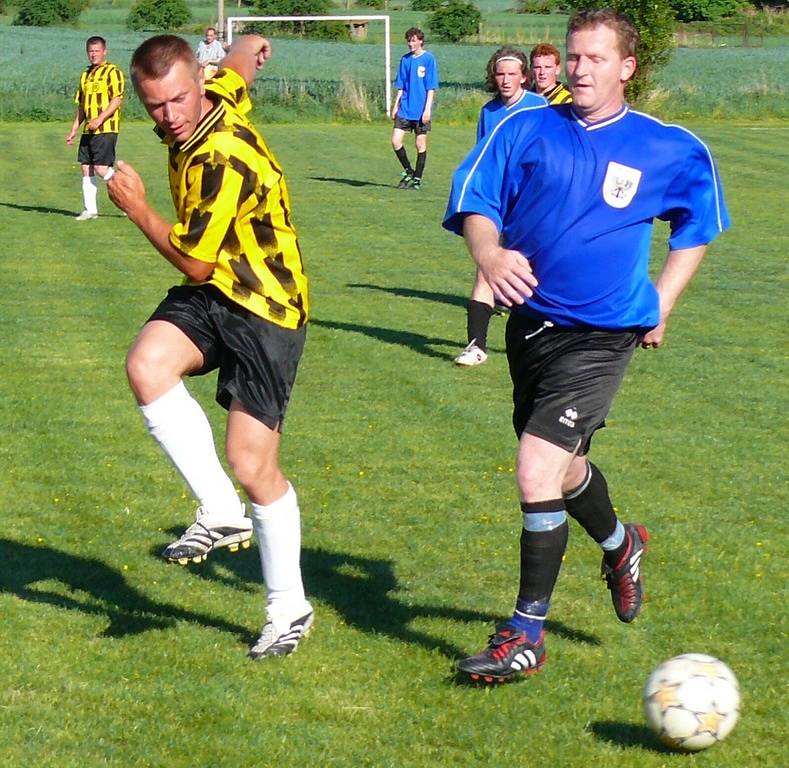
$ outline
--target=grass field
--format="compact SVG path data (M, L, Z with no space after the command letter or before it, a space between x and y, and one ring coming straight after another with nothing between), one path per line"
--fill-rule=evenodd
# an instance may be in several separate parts
M470 145L470 128L439 128L434 134L423 193L393 190L398 169L381 126L271 126L265 133L287 172L312 288L314 315L284 437L283 462L301 497L304 575L317 615L315 632L293 657L255 666L243 657L261 622L263 598L256 553L220 554L200 568L167 566L157 553L193 515L193 502L146 434L125 383L122 359L137 330L176 275L102 196L100 220L79 224L71 219L81 206L74 150L62 143L67 125L3 124L7 151L0 160L0 213L6 246L0 257L0 401L3 531L0 537L0 602L4 651L0 660L0 764L10 766L264 766L308 764L369 767L531 765L616 768L784 766L785 762L786 598L786 265L785 263L787 125L691 123L717 154L735 227L716 243L672 323L664 350L639 353L594 452L623 516L649 525L654 544L644 566L649 601L635 625L619 625L598 575L598 549L574 527L549 622L548 667L533 679L488 691L456 684L453 661L480 648L494 620L510 611L516 587L518 529L502 320L491 324L491 361L477 370L457 370L450 361L465 342L465 305L473 271L459 241L439 229L450 173ZM647 732L641 713L641 686L658 661L688 650L717 654L734 668L743 689L742 721L725 743L693 758L669 753ZM159 210L170 213L163 154L146 124L128 124L118 154L138 167ZM222 438L224 414L213 402L211 379L190 382Z

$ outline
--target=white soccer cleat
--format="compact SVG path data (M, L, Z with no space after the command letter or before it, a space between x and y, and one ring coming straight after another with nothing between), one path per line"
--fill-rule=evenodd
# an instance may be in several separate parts
M242 503L239 517L228 518L219 522L215 519L208 521L204 507L198 507L195 521L180 538L173 542L162 552L162 556L169 561L185 565L191 562L197 564L206 560L209 553L214 549L225 548L232 552L250 547L252 534L252 520L244 515L244 507Z
M455 364L465 367L470 367L482 364L486 361L488 357L487 353L476 344L476 340L472 340L458 357L454 359Z
M261 635L248 652L248 656L254 660L259 660L275 656L283 656L292 654L296 650L301 639L309 633L313 624L314 614L311 608L307 604L307 613L291 621L276 615L271 611L267 611L267 620L262 629Z
M98 218L98 213L90 212L84 209L80 214L75 217L75 221L84 221L96 219Z

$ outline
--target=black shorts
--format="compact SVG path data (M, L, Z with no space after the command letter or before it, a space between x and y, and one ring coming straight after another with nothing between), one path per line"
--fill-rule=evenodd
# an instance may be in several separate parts
M105 134L82 134L80 141L78 152L78 163L85 165L112 166L115 161L116 153L115 155L118 133L107 133Z
M413 132L417 135L423 135L430 132L432 125L432 121L423 122L421 120L408 120L397 116L394 120L394 128L402 130L406 132Z
M172 288L148 320L164 320L178 327L203 353L204 365L189 375L202 375L219 368L216 401L227 410L234 398L245 410L271 429L282 431L282 425L305 341L306 327L295 330L283 328L250 312L229 299L212 285L189 286L183 285Z
M592 436L596 430L605 426L605 420L637 344L639 332L560 328L544 326L543 322L513 312L508 321L506 333L506 349L513 386L513 425L519 438L523 432L542 438L571 452L577 450L582 456L588 452Z

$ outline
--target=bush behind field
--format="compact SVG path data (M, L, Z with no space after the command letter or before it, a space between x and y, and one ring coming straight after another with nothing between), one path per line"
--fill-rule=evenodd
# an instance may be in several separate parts
M253 86L258 111L269 121L353 119L384 119L384 71L381 46L284 39L275 42L275 55ZM641 106L665 118L696 116L766 118L789 118L786 81L782 74L786 58L786 45L755 48L676 49L669 64L656 78L656 89ZM0 54L0 65L4 74L0 90L0 120L69 121L74 113L73 96L79 72L85 65L84 30L17 27ZM436 117L438 124L474 121L480 106L487 97L481 80L486 61L497 45L455 45L435 43L429 46L439 60L442 86L438 96ZM146 34L125 32L108 36L110 59L125 69L133 51ZM130 88L123 111L126 119L145 119L144 111ZM392 50L394 64L404 48L397 43ZM196 47L198 35L186 36Z

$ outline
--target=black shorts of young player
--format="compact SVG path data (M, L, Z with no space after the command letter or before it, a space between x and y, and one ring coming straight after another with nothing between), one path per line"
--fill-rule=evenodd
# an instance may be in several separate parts
M228 410L234 398L254 417L271 429L282 431L286 410L306 338L306 326L296 330L283 328L250 312L229 299L213 285L174 286L148 320L166 320L180 329L203 354L204 366L190 375L197 376L219 369L215 401Z
M412 132L416 135L425 135L431 131L432 121L423 122L420 120L410 120L399 117L394 118L394 128L408 132Z
M116 155L117 133L107 133L105 134L84 134L81 136L78 150L78 162L83 165L113 166Z
M506 333L506 348L513 389L513 426L519 438L524 431L572 452L587 454L594 431L605 426L605 419L624 376L641 334L635 331L615 331L559 328L547 322L512 312L508 321Z

